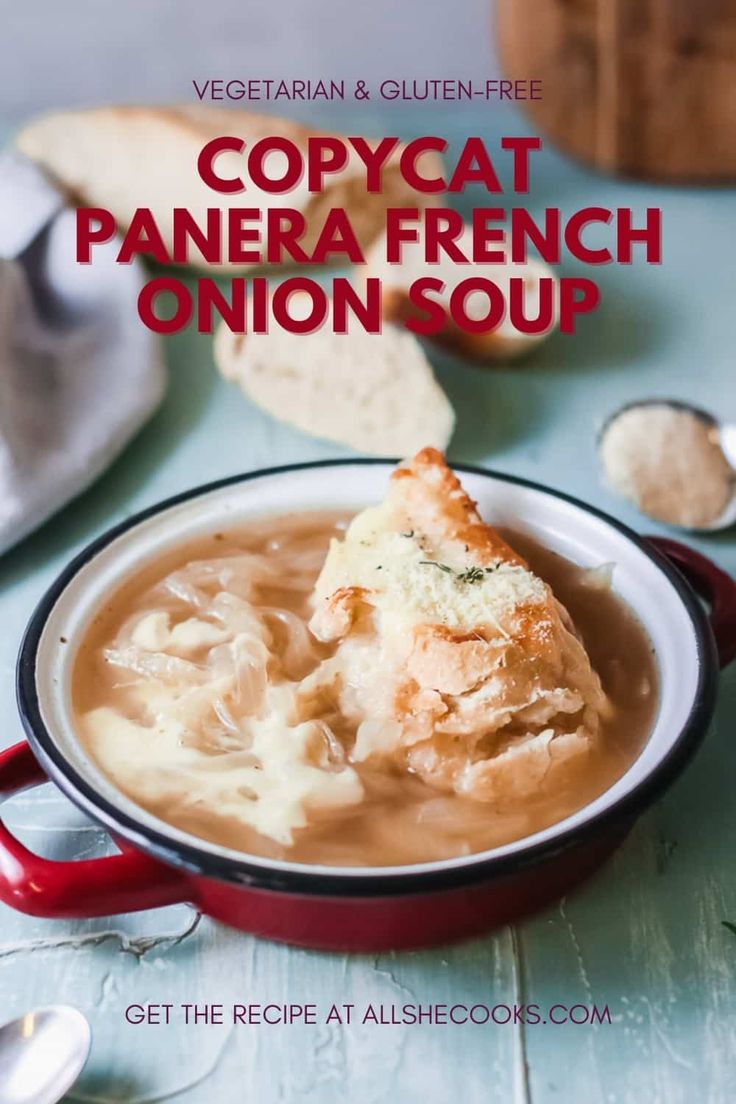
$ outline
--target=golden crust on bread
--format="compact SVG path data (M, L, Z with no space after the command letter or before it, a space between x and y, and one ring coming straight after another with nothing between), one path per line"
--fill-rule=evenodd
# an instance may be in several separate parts
M465 491L456 475L448 466L442 453L437 448L423 448L409 463L396 469L391 478L390 500L398 504L403 501L407 514L421 529L437 539L461 543L469 555L482 567L499 559L526 567L525 561L501 537L495 529L485 523L478 513L477 505Z
M393 474L384 503L358 514L341 541L333 541L315 590L312 629L321 640L337 642L336 652L316 678L326 678L339 697L338 708L357 726L356 759L389 758L435 784L484 800L498 800L502 791L520 788L532 793L541 774L589 748L607 704L600 683L566 613L549 588L481 515L440 452L425 448ZM515 787L508 788L509 771L516 777Z

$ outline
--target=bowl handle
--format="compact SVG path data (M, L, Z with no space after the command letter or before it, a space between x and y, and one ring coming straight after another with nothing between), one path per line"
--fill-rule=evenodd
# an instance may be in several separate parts
M646 539L681 572L696 592L710 606L710 621L717 649L720 667L724 668L736 658L736 581L708 558L688 546L669 538L653 536Z
M189 901L191 892L186 874L159 862L136 850L127 850L122 854L96 859L66 862L52 861L33 854L14 837L0 819L0 900L19 911L36 916L55 918L87 918L141 910ZM0 800L31 787L45 783L49 780L24 741L0 753Z

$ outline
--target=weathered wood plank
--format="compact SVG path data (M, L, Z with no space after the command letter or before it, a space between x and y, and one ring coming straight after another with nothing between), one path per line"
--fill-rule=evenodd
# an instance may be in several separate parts
M567 1092L569 1070L599 1090L595 1098L622 1104L667 1101L685 1104L695 1100L726 1102L736 1098L736 1011L736 938L722 926L722 919L736 916L736 880L732 861L736 846L732 790L736 759L732 718L736 695L733 673L724 682L717 727L689 771L658 807L643 819L611 863L587 886L524 928L523 939L526 984L536 998L592 1001L609 1006L614 1024L595 1028L566 1026L543 1033L528 1029L526 1046L533 1072L531 1081L535 1103L556 1100Z

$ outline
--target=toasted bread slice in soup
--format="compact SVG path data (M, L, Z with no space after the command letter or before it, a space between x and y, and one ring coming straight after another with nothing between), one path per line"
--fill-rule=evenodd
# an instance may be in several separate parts
M342 540L333 540L315 589L311 630L320 640L337 644L335 652L314 674L303 692L333 693L337 707L357 726L353 761L393 763L399 769L410 769L431 784L485 801L499 802L533 793L555 767L589 751L608 706L602 687L567 613L546 584L482 517L439 451L427 447L393 474L384 503L357 514Z

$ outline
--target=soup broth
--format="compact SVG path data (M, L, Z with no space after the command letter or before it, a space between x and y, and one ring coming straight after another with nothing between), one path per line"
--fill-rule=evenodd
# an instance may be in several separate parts
M222 589L247 600L255 618L266 627L270 643L268 682L301 680L332 651L309 634L310 596L332 537L342 535L349 519L336 513L314 512L265 520L238 531L217 533L160 558L116 592L87 631L74 665L72 695L79 730L92 756L127 796L167 823L193 835L245 853L301 863L352 866L411 864L470 854L509 843L558 822L607 790L636 760L652 728L657 705L657 671L650 641L638 620L607 584L604 572L589 572L514 532L503 534L566 606L613 708L589 754L573 758L554 774L554 786L542 782L530 799L486 802L435 789L410 773L360 762L352 763L365 792L361 801L314 810L305 827L296 828L291 844L281 843L245 824L231 812L192 800L184 778L154 798L128 777L122 783L85 735L85 716L103 706L135 719L142 709L136 689L143 679L154 680L168 658L148 650L144 665L131 643L133 628L147 611L156 610L184 640L192 615L208 617L208 605ZM214 758L229 755L237 766L249 752L238 736L236 717L212 710L198 728L186 732L185 740ZM339 715L324 716L327 736L326 770L347 760L356 735ZM217 632L209 642L194 642L182 663L190 665L195 680L207 647L217 648Z

